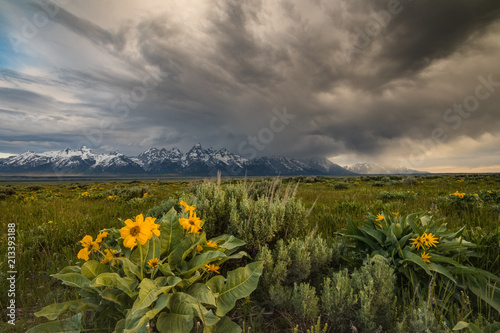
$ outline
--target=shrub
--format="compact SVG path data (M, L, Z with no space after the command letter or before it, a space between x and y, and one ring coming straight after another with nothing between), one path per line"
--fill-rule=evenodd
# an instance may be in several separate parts
M372 182L372 187L381 187L385 186L385 183L381 182L374 182L373 184Z
M325 278L321 298L322 313L326 314L329 325L336 328L338 332L351 332L352 326L359 328L363 332L372 332L379 327L389 329L394 318L395 297L395 283L396 279L393 268L387 263L385 258L378 256L368 260L359 270L355 269L351 276L346 269L332 275L332 278Z
M145 186L133 186L135 187L119 188L115 188L107 191L105 195L106 197L113 196L117 196L125 200L130 200L136 198L143 198L145 193L151 192L150 191L149 187Z
M173 198L168 198L167 200L163 200L160 204L148 210L148 215L154 218L160 219L161 218L173 208L178 212L181 212L181 207L178 203L179 201Z
M413 176L407 176L402 179L402 183L405 185L416 185L418 184L418 180Z
M260 250L256 260L264 261L265 271L262 278L262 285L267 288L273 285L280 284L291 286L294 282L298 283L311 280L317 281L322 279L321 274L326 274L326 271L334 259L340 257L340 251L338 247L334 246L329 246L323 238L310 234L304 239L294 238L287 243L281 239L276 243L274 250L270 250L267 246L263 246Z
M443 329L428 304L424 302L420 302L416 308L417 309L408 309L402 321L397 323L396 324L395 332L400 333L442 333L449 332L449 329Z
M336 190L344 190L349 188L349 185L348 184L343 182L339 182L339 183L334 184L333 188Z
M413 200L417 198L417 194L413 192L408 191L406 192L402 191L398 192L390 192L384 191L386 192L381 192L377 195L377 199L384 201L382 202L397 201L395 200L404 201Z

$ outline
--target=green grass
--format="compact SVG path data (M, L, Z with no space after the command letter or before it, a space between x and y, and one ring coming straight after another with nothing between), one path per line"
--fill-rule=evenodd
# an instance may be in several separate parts
M103 228L121 226L123 220L147 213L149 209L182 190L187 190L190 185L188 181L152 181L108 182L101 180L97 182L5 183L0 185L0 210L1 214L0 253L3 259L0 271L0 280L5 281L7 261L6 254L7 247L5 238L8 223L15 223L17 230L17 252L16 256L17 282L16 305L18 309L15 328L5 324L0 324L0 331L22 332L46 320L37 318L32 314L51 303L72 299L76 297L71 289L64 287L49 275L57 272L64 267L78 263L76 256L80 247L79 240L88 234L94 235ZM346 224L346 213L356 220L365 218L368 211L376 214L381 212L406 214L416 212L426 212L448 224L448 229L453 230L466 225L470 231L479 227L484 233L499 232L500 213L498 196L491 197L488 191L500 193L500 175L438 176L430 175L415 178L416 184L406 184L402 177L353 177L339 178L317 177L300 177L285 179L293 183L299 182L297 196L309 207L314 206L307 221L313 229L316 225L320 234L328 239ZM463 205L460 209L450 203L449 195L457 191L473 195L477 193L486 195L488 199ZM0 290L0 315L2 323L6 323L7 284L2 282Z

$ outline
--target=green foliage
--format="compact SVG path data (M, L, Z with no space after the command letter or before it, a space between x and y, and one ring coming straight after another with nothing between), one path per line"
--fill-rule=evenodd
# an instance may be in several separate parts
M336 190L345 190L349 188L349 185L347 183L343 182L337 182L339 183L335 183L333 187Z
M474 210L481 207L483 201L477 194L467 193L461 193L458 191L445 197L440 197L438 202L441 208L450 208L463 214Z
M353 326L364 332L372 332L380 326L386 329L390 328L394 318L395 297L395 278L394 270L382 256L376 256L364 264L359 270L355 269L351 276L346 269L332 275L331 277L325 278L321 298L322 313L325 313L330 326L336 328L338 332L350 332Z
M266 288L278 284L291 286L295 283L312 280L317 281L322 279L321 274L325 274L335 257L339 257L339 250L337 247L329 246L323 238L310 234L305 239L293 238L287 242L281 239L276 244L275 248L271 251L267 246L263 246L257 256L257 260L264 261L265 270L262 279L262 285Z
M360 222L358 226L348 217L348 227L342 231L343 235L353 240L356 245L353 249L353 252L348 260L355 261L367 255L373 256L380 255L388 259L391 264L395 266L400 277L404 282L403 288L408 284L411 291L419 287L423 290L427 289L430 276L434 273L440 274L443 279L450 281L454 284L471 292L496 310L500 310L500 290L496 285L500 283L500 278L486 271L467 264L467 258L478 255L472 250L478 247L474 244L466 241L461 236L465 227L456 232L448 232L445 224L439 225L428 216L419 216L415 214L405 216L380 214L381 219L369 214L368 221ZM423 240L428 236L434 238L433 245ZM455 299L460 299L458 294ZM442 294L436 297L444 297Z
M200 322L208 332L240 332L240 328L229 320L226 314L234 307L237 300L249 296L256 288L263 269L263 262L255 262L228 272L226 277L218 275L208 279L226 260L243 258L244 252L235 253L245 243L230 235L222 235L207 242L205 233L186 233L179 223L179 217L186 217L172 209L156 225L160 232L160 237L153 233L143 246L139 244L132 250L125 247L120 236L120 231L114 228L108 229L103 242L97 245L98 249L94 256L101 257L104 261L88 260L81 266L67 266L57 274L51 275L66 285L77 289L82 298L72 301L50 305L35 314L53 321L36 327L29 332L43 332L49 328L74 326L63 331L68 332L80 332L72 327L81 326L81 315L70 320L66 319L56 320L66 313L86 311L92 312L91 327L114 328L115 332L143 332L150 323L160 332L189 332L194 326L195 320ZM111 257L105 256L104 249L116 251ZM150 264L152 259L158 260L156 264Z
M148 215L150 216L159 219L163 217L163 215L167 213L173 208L178 212L181 212L181 207L178 203L180 201L171 197L166 200L164 200L158 205L150 209L149 208Z
M402 183L405 185L414 185L418 184L418 180L414 177L416 176L407 176L402 179Z
M397 323L395 329L396 333L446 333L450 331L442 328L428 304L422 301L416 308L409 308L402 321Z
M384 202L394 201L398 200L403 201L413 200L417 198L417 194L413 192L408 191L406 192L400 191L398 192L380 192L377 196L378 199L383 201Z
M465 321L460 321L453 329L454 331L461 330L467 328L468 328L471 333L496 333L500 332L500 324L499 322L495 322L486 326L483 331L482 329L481 329L477 326L471 323L463 322Z

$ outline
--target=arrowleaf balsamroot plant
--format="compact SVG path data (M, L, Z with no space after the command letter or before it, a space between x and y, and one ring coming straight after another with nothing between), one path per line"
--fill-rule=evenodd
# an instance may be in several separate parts
M202 221L196 216L195 207L181 201L184 211L179 214L173 208L157 222L155 218L138 215L135 220L127 219L121 229L111 228L100 232L95 239L88 234L80 241L82 248L76 257L85 261L82 265L68 266L52 276L68 286L76 288L81 298L61 303L51 304L34 314L38 317L45 317L50 321L32 328L27 332L80 332L84 328L106 332L128 333L141 332L189 332L196 325L203 327L204 332L241 332L241 328L226 316L238 299L248 297L256 288L263 269L263 263L258 261L228 272L226 277L220 275L225 261L249 256L244 251L236 252L246 243L232 235L226 234L207 240ZM75 314L71 317L66 316L67 312ZM82 312L91 314L83 318Z
M446 224L437 224L430 216L414 214L405 215L380 213L376 216L370 214L367 220L357 224L348 216L348 227L340 232L356 244L350 257L344 258L353 262L363 260L367 255L371 257L378 255L385 257L395 268L403 284L401 290L408 288L412 290L424 290L429 294L429 281L433 281L433 277L437 274L441 277L438 281L445 281L454 285L455 300L461 300L460 291L466 289L498 311L500 310L500 278L489 272L472 266L468 264L468 258L476 256L475 250L476 244L466 241L462 236L465 226L456 232L447 231ZM436 288L437 297L445 297L438 292L441 288ZM443 302L437 302L438 306L443 306Z

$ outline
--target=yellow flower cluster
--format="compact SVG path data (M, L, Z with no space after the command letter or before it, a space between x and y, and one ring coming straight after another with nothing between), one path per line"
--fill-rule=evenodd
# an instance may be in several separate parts
M160 237L159 225L154 223L157 218L148 217L144 218L142 214L136 216L135 221L128 219L125 222L126 226L120 229L120 233L123 240L123 245L128 248L133 249L137 244L144 245L148 240L152 238L153 234Z
M455 193L450 194L450 196L456 196L460 198L464 198L465 194L466 193L459 193L458 189Z
M92 251L95 252L99 251L100 247L99 244L103 241L101 240L109 235L109 233L107 232L102 232L97 235L95 242L92 236L88 235L87 235L80 241L82 248L79 252L77 256L78 259L83 259L87 262L89 260L89 256Z
M91 194L87 191L85 192L84 192L79 196L82 198L90 198L91 196Z
M179 221L182 227L190 233L193 233L198 234L201 229L201 224L202 226L203 221L199 219L194 211L197 208L194 206L190 206L185 202L182 199L179 204L184 207L184 211L185 213L189 212L189 217L187 218L179 218Z
M411 245L415 245L418 251L421 247L424 251L421 255L421 256L424 261L425 262L430 263L430 260L428 260L432 257L427 253L425 252L425 248L428 247L436 247L436 244L440 243L439 242L437 237L435 237L432 233L428 233L428 234L424 232L421 236L414 238L409 239L411 242L412 240Z

